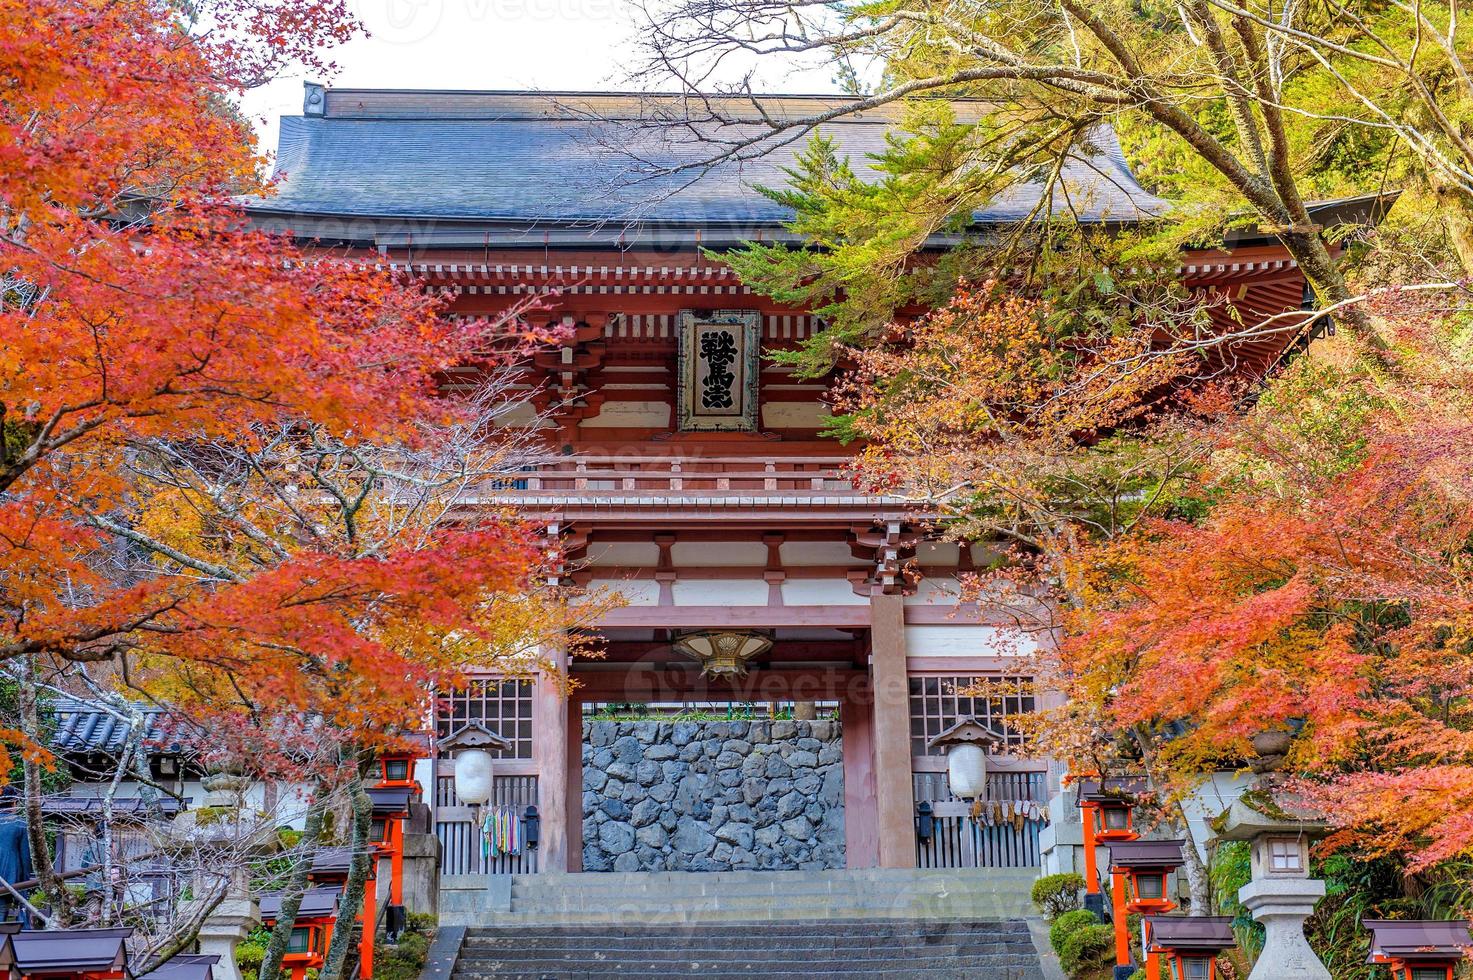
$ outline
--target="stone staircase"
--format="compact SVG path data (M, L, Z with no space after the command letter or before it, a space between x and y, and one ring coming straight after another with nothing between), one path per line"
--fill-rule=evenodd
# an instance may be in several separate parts
M504 876L489 878L441 879L440 922L474 928L496 927L606 925L670 926L738 922L791 922L797 920L1005 920L1035 915L1028 897L1036 869L882 869L752 872L653 872Z
M580 926L477 929L466 931L450 980L563 980L567 978L655 978L700 977L706 980L733 978L864 977L910 980L965 977L974 980L1045 980L1038 956L1024 921L957 921L900 919L737 923L676 926Z

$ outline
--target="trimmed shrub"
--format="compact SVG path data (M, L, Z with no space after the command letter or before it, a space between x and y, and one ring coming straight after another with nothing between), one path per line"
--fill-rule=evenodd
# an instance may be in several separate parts
M1050 944L1056 953L1061 953L1064 940L1077 929L1098 923L1095 913L1088 910L1079 909L1066 912L1059 916L1051 925L1049 929Z
M1080 894L1085 886L1083 876L1073 872L1046 876L1035 881L1032 887L1031 898L1034 903L1049 921L1053 921L1064 913L1080 909L1082 905Z
M1101 923L1077 928L1066 937L1060 951L1060 965L1067 974L1074 976L1103 964L1114 945L1114 933L1110 926Z

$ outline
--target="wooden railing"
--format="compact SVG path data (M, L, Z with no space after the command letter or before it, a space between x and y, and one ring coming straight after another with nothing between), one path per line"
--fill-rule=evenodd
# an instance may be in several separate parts
M530 469L526 475L504 480L493 490L497 495L548 494L556 495L665 493L850 494L858 493L843 469L849 457L806 457L763 459L750 457L691 457L612 456L608 457L574 457Z

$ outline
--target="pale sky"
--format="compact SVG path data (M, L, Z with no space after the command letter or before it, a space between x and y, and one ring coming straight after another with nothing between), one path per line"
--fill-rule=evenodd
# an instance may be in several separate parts
M633 50L634 12L626 0L348 0L351 7L370 32L329 54L340 69L334 77L309 79L343 87L579 90L623 89ZM256 124L266 150L275 149L278 116L301 112L304 75L298 72L248 94L241 107ZM829 70L801 70L772 64L763 71L763 88L770 91L827 92L836 90Z

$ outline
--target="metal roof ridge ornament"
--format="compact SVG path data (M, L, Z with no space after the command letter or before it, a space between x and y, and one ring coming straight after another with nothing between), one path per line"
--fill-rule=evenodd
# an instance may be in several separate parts
M773 647L773 639L769 634L754 630L702 630L679 635L672 644L674 651L699 662L704 676L714 678L745 676L748 672L748 662L765 653Z

